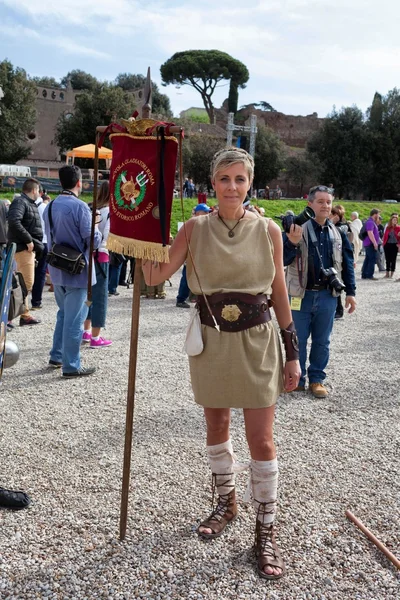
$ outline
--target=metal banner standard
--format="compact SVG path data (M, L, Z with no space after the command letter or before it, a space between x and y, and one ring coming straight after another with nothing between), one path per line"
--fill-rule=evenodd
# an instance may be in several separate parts
M8 250L4 249L1 256L1 271L0 294L0 308L1 312L0 325L0 381L1 381L4 365L6 338L10 298L12 285L13 265L16 248L16 244L11 244Z

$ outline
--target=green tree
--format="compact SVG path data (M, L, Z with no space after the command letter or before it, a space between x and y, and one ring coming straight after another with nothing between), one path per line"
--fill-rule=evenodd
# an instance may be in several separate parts
M94 91L98 89L101 85L99 81L95 77L90 74L78 69L76 69L66 73L68 74L61 79L61 84L63 87L67 87L69 81L74 90L85 90Z
M383 110L382 95L376 92L371 106L367 112L368 119L369 123L369 127L372 129L377 130L381 129L383 121Z
M339 112L335 109L327 118L320 130L311 137L308 143L309 154L321 163L321 178L327 185L332 181L339 198L345 197L350 198L365 189L368 163L369 141L362 111L356 106L342 108Z
M273 108L271 104L265 101L260 101L259 103L255 104L255 106L260 108L261 110L266 111L272 112L276 112L276 109Z
M217 138L207 134L198 133L190 135L185 145L183 156L184 160L184 169L185 173L188 177L193 178L194 182L199 185L201 190L211 188L210 173L210 167L214 154L225 146L225 140L221 138Z
M228 112L236 114L238 109L238 101L239 97L238 86L232 79L231 81L229 90L228 101Z
M367 175L367 196L372 199L382 200L384 198L397 198L400 192L400 91L395 88L383 97L376 92L371 106L367 112L367 124L369 156Z
M58 81L53 77L44 76L42 77L34 77L33 76L32 81L34 81L37 86L44 87L56 88L58 89L62 87L60 82Z
M131 115L135 108L134 100L132 95L125 92L120 88L110 84L103 84L101 88L95 92L85 91L76 98L75 107L74 112L72 116L62 115L58 122L56 130L56 141L62 153L74 147L89 143L94 143L96 126L101 125L108 125L116 119L121 117L126 118Z
M30 147L27 142L29 134L34 130L36 119L35 101L36 97L36 84L28 78L26 72L18 67L14 67L7 59L0 62L0 85L4 95L0 102L0 163L13 164L26 157L30 154Z
M257 103L251 103L241 106L240 110L244 110L259 109L265 112L267 111L272 112L276 112L276 109L273 108L272 105L265 101L261 101Z
M303 197L303 188L306 183L310 181L311 178L316 178L319 171L315 161L312 160L307 156L290 156L286 158L285 165L285 174L287 182L288 182L300 187L300 197Z
M284 146L277 135L269 128L262 124L259 124L255 148L255 169L254 182L253 186L257 189L263 188L273 179L277 177L284 166L285 156Z
M170 100L168 96L160 92L156 83L152 81L151 83L152 87L152 113L157 114L169 119L172 118L172 112L170 104ZM122 73L115 78L114 84L126 91L131 91L145 87L146 77L140 74Z
M216 50L191 50L176 53L161 66L161 74L163 85L173 84L178 85L188 85L193 87L200 93L211 123L214 123L214 106L212 100L212 96L218 83L223 80L230 80L233 86L244 88L249 78L249 73L246 66L226 53ZM233 103L233 90L231 100Z

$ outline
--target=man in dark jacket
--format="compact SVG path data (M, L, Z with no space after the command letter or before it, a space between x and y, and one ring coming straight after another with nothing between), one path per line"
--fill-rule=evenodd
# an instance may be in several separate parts
M8 216L8 241L17 245L15 258L17 265L17 269L23 276L27 288L30 293L34 282L35 262L36 255L39 257L43 247L42 241L43 233L41 221L38 209L35 203L39 196L40 183L34 179L27 179L23 184L21 196L14 199L10 206ZM20 326L37 324L41 321L35 318L29 313L27 298L25 304L26 311L20 316Z

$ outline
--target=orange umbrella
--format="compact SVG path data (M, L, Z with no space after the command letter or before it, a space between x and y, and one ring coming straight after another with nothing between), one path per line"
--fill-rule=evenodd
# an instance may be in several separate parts
M88 144L78 147L74 148L66 153L67 159L72 157L72 163L75 158L90 158L94 159L95 155L95 144ZM106 159L110 160L112 157L112 150L104 147L98 148L98 153L99 159Z

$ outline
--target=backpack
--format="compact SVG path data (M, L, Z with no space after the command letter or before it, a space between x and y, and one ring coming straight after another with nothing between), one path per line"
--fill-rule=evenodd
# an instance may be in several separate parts
M360 231L359 236L360 240L364 241L364 240L368 235L368 233L365 226L366 224L364 223Z

